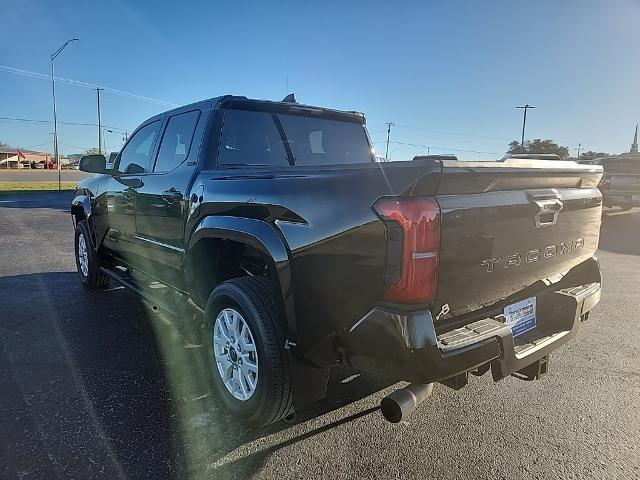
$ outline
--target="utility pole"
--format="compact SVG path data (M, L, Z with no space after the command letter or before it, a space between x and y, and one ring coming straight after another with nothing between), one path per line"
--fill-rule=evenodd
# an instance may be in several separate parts
M59 159L58 144L57 121L56 108L55 85L54 60L70 42L77 41L77 38L73 38L64 43L59 49L52 53L50 57L51 61L51 77L52 83L53 105L54 127L54 157L58 171L58 185L60 191L61 189L61 167Z
M580 158L581 143L578 144L577 153L577 158L575 159L579 160Z
M105 89L98 87L95 88L97 95L97 104L98 126L98 153L102 155L103 135L101 124L101 117L100 96L100 92Z
M534 109L537 107L527 104L523 105L525 106L517 106L516 108L520 109L524 109L523 124L522 131L521 144L521 148L523 154L525 151L524 143L525 133L526 122L527 112L528 109Z
M388 128L387 131L386 151L385 157L385 161L388 161L389 147L390 138L390 134L391 126L394 126L394 124L395 123L391 122L386 123L386 124Z

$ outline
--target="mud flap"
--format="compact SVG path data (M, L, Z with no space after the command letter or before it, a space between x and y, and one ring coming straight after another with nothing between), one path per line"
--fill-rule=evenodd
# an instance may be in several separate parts
M291 377L291 383L294 409L299 410L304 407L324 398L326 394L330 369L328 368L316 368L303 363L291 350L287 350L289 361Z

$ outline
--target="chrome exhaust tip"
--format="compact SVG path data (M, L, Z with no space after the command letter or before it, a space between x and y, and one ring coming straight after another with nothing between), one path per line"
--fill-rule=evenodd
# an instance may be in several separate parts
M385 419L392 423L397 423L407 418L415 409L423 401L433 392L433 383L424 384L413 383L392 393L382 399L380 406L381 412Z

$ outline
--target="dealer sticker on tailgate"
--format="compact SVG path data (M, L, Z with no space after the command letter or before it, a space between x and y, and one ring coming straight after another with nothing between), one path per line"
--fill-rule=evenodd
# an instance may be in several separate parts
M504 308L504 315L506 319L506 324L510 326L514 337L524 333L536 327L536 297L531 297L522 301L509 305Z

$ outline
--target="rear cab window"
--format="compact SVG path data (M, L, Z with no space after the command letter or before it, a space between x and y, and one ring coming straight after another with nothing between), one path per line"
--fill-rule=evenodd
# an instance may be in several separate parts
M223 166L243 165L248 166L308 166L371 163L375 161L372 150L364 125L358 121L337 120L320 116L314 116L234 109L230 109L225 112L220 144L218 152L218 165Z
M266 166L289 165L289 159L282 138L270 113L241 110L227 110L225 114L218 155L218 164L223 165L241 165Z

